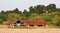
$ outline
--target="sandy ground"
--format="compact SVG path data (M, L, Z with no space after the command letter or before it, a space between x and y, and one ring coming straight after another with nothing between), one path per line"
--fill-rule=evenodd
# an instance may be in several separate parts
M5 29L1 28L0 29L0 33L60 33L60 29L56 28L57 29L53 28L48 28L42 29L44 28L34 29L10 29L6 28L8 29L4 28Z

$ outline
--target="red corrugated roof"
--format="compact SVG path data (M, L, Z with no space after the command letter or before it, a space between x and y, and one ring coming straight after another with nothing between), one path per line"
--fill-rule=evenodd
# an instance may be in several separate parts
M19 20L22 21L22 22L27 24L30 25L47 25L49 23L47 21L41 20ZM11 20L7 21L7 25L11 25L15 20L16 22L16 19Z
M29 25L47 25L49 23L47 21L41 20L22 20L23 22Z

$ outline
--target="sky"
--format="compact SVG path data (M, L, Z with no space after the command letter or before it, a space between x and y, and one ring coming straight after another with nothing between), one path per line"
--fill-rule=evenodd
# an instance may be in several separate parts
M46 5L52 4L56 4L56 7L59 8L60 8L60 0L0 0L0 10L12 10L16 8L17 8L22 11L25 9L27 9L27 11L30 6L43 5L48 6Z

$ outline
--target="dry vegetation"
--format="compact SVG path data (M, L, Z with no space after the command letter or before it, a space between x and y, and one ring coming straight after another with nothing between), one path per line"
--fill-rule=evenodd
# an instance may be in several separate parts
M45 27L47 28L43 27L39 27L38 29L38 27L33 29L34 28L28 29L30 28L25 29L21 28L6 28L9 26L4 25L0 25L0 33L60 33L60 28L51 28ZM2 27L3 27L3 28L2 29Z
M56 28L57 29L53 28L45 28L33 29L8 29L6 28L2 29L1 27L0 32L1 33L60 33L60 29Z

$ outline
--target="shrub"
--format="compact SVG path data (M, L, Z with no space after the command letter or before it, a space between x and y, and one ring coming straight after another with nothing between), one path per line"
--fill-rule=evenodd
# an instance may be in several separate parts
M0 24L3 24L3 20L1 18L0 20Z
M60 26L60 20L59 20L56 25L59 26Z

